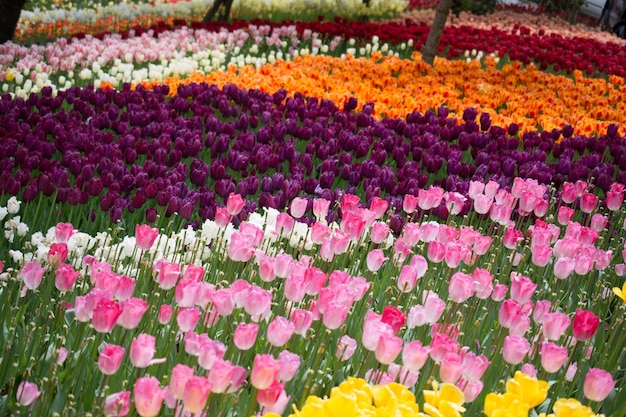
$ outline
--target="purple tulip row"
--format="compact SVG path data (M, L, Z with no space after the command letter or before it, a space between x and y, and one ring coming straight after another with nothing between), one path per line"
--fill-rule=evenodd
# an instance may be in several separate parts
M478 119L476 109L465 109L462 122L455 121L444 107L422 114L415 112L402 119L375 120L372 116L373 104L366 104L363 111L355 114L356 99L348 100L342 110L335 102L296 95L291 99L283 89L271 95L254 90L204 85L181 86L176 94L168 98L168 87L114 90L73 88L53 96L49 88L24 100L3 96L0 102L0 194L16 195L27 203L42 194L73 206L93 205L95 200L115 223L128 213L139 212L149 223L155 220L160 205L168 216L176 212L184 219L211 219L230 193L237 193L249 200L237 219L241 220L258 207L286 208L296 196L322 197L334 203L343 193L360 194L368 205L373 197L382 197L400 211L404 195L432 185L468 196L470 181L492 181L509 190L515 177L535 179L541 184L554 184L557 189L565 182L587 181L604 194L615 181L626 185L626 138L618 137L615 125L599 138L573 136L570 126L550 132L526 132L519 138L517 126L494 126L485 112ZM435 214L446 218L447 210L443 204L433 209ZM335 220L338 214L331 210L328 221Z

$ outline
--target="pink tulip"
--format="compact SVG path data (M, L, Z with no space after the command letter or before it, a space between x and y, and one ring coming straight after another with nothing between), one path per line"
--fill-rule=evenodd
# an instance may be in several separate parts
M181 332L185 333L194 329L199 321L201 314L200 310L196 307L184 307L179 309L176 319L178 327L180 328Z
M306 199L298 197L297 197L293 199L291 203L290 210L292 216L297 219L301 218L305 213L307 209L308 203Z
M18 275L23 279L25 285L28 289L33 290L37 289L41 283L45 272L45 269L36 262L32 261L26 263Z
M198 363L203 369L210 370L217 360L223 360L226 349L225 345L219 341L211 340L207 338L208 340L202 342L200 347L200 351L198 357Z
M529 278L517 273L513 272L511 274L511 285L510 290L511 294L511 298L516 301L521 305L525 304L532 296L537 288L537 284L534 284Z
M130 359L133 366L140 368L144 368L156 363L161 363L165 361L165 358L153 359L153 357L156 351L156 337L143 333L134 338L131 343L130 352Z
M577 308L572 324L572 332L575 338L582 341L587 340L593 337L597 330L599 326L600 322L600 318L590 311L582 310Z
M253 285L249 287L245 294L242 294L243 298L242 301L244 310L251 316L251 320L257 322L266 317L270 313L272 296L269 292L259 287Z
M557 215L557 219L558 223L564 226L568 224L571 220L572 219L574 214L574 210L566 206L561 206L558 211Z
M536 378L537 374L537 370L533 365L529 363L525 363L520 367L521 372L533 378Z
M211 388L211 384L207 378L198 376L191 376L186 383L183 396L183 405L185 409L191 413L197 413L203 410L206 404Z
M60 291L71 291L80 273L74 270L74 269L71 265L63 263L56 269L55 274L55 287Z
M521 307L517 301L510 299L506 299L500 306L498 316L498 320L501 326L505 328L510 329L511 327L518 318L522 316Z
M234 303L233 294L230 288L222 288L215 291L210 295L210 299L217 314L221 316L228 316L233 312L235 307Z
M571 204L575 201L579 194L574 184L567 182L565 182L562 187L562 192L561 197L563 201L567 204Z
M250 378L250 382L255 388L260 390L269 388L271 385L277 378L280 371L280 362L275 359L269 354L258 354L255 356Z
M471 199L474 200L478 195L483 194L485 189L485 185L483 182L477 181L470 181L468 194Z
M556 278L561 279L567 279L575 269L576 262L572 258L561 257L563 258L558 258L554 264L554 274Z
M177 400L182 400L184 395L184 391L188 380L194 375L194 370L188 366L183 364L176 364L172 369L169 384L169 390L172 396Z
M488 213L492 205L493 201L493 199L483 194L480 194L475 197L474 202L474 210L479 214L484 214Z
M592 401L599 402L604 401L616 385L616 381L614 381L610 373L601 369L596 368L592 368L586 373L583 389L585 397Z
M488 270L480 268L476 268L472 273L473 284L473 288L475 292L475 296L480 299L486 299L490 297L492 293L494 288L493 283L494 276Z
M19 404L23 406L30 406L41 394L36 384L25 381L22 381L18 386L16 393L16 399Z
M384 261L388 259L384 255L383 251L379 249L374 249L368 253L366 259L366 263L367 267L370 272L377 272L381 267Z
M131 391L120 391L107 396L105 400L104 414L108 417L121 417L125 416L129 413L130 409L130 401Z
M418 197L415 196L410 194L405 194L403 201L403 211L409 214L413 213L416 209L418 204Z
M159 285L161 289L167 290L171 289L175 287L177 282L180 275L180 265L176 263L161 260L156 262L153 266L153 270L158 272L156 280Z
M378 244L382 243L388 239L389 233L389 227L385 223L379 222L373 223L370 233L370 238L372 242Z
M100 333L109 333L115 326L119 318L122 313L122 309L118 303L114 301L106 299L101 299L95 307L93 311L92 324L95 330Z
M378 197L374 196L371 201L370 206L370 210L376 213L376 218L380 218L383 217L387 210L389 206L389 202Z
M48 263L53 266L57 266L66 261L68 254L68 248L66 243L61 242L59 243L56 242L51 244L48 254Z
M211 391L214 393L225 393L232 383L233 372L235 368L231 362L219 359L213 363L213 365L210 370L207 378L211 384Z
M106 344L102 350L99 355L98 362L98 366L101 372L106 375L111 375L115 374L118 370L124 357L125 351L123 347L112 344Z
M173 310L171 306L163 304L164 305L161 305L159 310L158 319L159 323L163 325L167 324L171 319L173 312Z
M508 288L506 285L502 284L496 284L493 291L491 295L491 298L495 301L502 301L506 296L507 291L508 293Z
M112 300L113 297L110 291L94 288L84 296L77 296L75 300L75 312L77 321L85 322L89 321L93 316L93 311L97 304L103 299Z
M525 338L518 336L510 335L505 338L502 352L504 360L509 364L516 365L522 362L530 349L530 344Z
M274 381L268 388L264 389L258 390L256 398L260 405L264 407L276 403L284 391L284 384L278 381Z
M344 335L339 339L335 356L340 360L343 361L350 359L355 352L357 344L356 340L346 335Z
M567 360L569 355L567 347L561 347L557 345L552 342L546 342L541 345L540 351L541 359L541 363L544 370L549 373L553 373L559 371L564 364Z
M583 213L587 213L588 214L594 211L598 202L598 199L594 194L590 193L585 193L581 196L580 203L580 209Z
M279 353L278 360L280 364L280 370L277 379L284 382L287 382L293 379L299 368L301 363L301 359L299 355L288 351L284 350Z
M245 200L238 194L230 193L227 199L226 204L226 208L228 212L231 216L235 216L239 214L245 205Z
M363 345L367 350L371 351L375 351L379 343L380 339L383 334L393 335L393 331L391 327L385 323L377 321L364 322L363 332L361 341Z
M436 241L432 241L428 243L427 253L428 259L432 262L436 263L440 263L445 257L446 249L446 245Z
M185 280L189 280L193 282L201 282L205 272L204 268L196 265L191 264L187 265L184 271L183 278Z
M472 352L467 352L463 357L462 363L463 365L463 370L462 372L463 378L469 381L476 381L480 380L485 372L489 365L489 361L486 356L482 355L478 356Z
M215 218L215 222L219 228L225 228L230 222L232 218L232 217L226 208L221 207L217 207L216 209Z
M405 323L406 321L406 315L397 308L393 306L385 306L381 318L381 322L388 324L392 329L395 334L397 334Z
M154 377L139 377L135 383L133 392L135 407L138 414L142 417L154 417L160 414L159 413L163 402L167 393L167 389L162 389L159 385L159 381Z
M322 244L326 238L330 238L331 231L329 227L323 223L317 222L311 228L311 239L313 243L318 244Z
M403 344L403 339L392 334L384 333L380 337L377 346L375 350L375 356L378 362L387 365L395 361L395 360L402 350Z
M322 316L322 321L325 327L330 330L335 330L339 328L344 322L349 312L350 307L344 304L339 303L333 300L327 306Z
M441 362L446 354L450 352L457 352L459 349L459 343L452 339L445 334L436 332L432 334L432 339L429 352L430 357L437 362Z
M447 383L455 384L460 378L464 368L462 362L462 360L459 354L455 352L450 352L445 354L443 358L441 363L439 372L440 378L442 382Z
M572 320L565 314L560 312L556 312L554 313L545 313L543 317L542 324L542 330L544 337L548 340L558 340L569 326Z
M56 240L59 242L67 243L67 242L74 233L74 226L70 223L58 223L54 228Z
M478 380L476 381L469 381L462 383L463 379L459 383L460 386L463 386L462 391L463 391L465 403L470 403L474 401L478 397L482 391L484 386L483 382Z
M158 236L159 232L158 228L153 228L145 224L140 225L136 225L135 232L136 243L140 250L148 250L152 247Z
M427 347L422 346L421 342L417 340L409 342L405 344L402 354L402 362L404 367L412 371L419 371L424 365L428 357L430 349Z
M623 203L624 199L624 194L623 190L619 191L611 189L607 192L606 197L606 202L607 208L611 211L616 211L620 209ZM613 189L613 185L617 184L622 185L618 183L615 183L611 185Z
M598 232L602 232L607 226L608 222L608 218L601 214L597 213L592 216L591 223L591 225L590 225L592 229Z
M295 325L292 322L285 318L280 316L277 316L270 322L267 328L267 339L270 344L276 347L280 347L286 344L293 334L295 329Z
M60 347L57 354L56 363L59 365L63 364L65 361L68 355L68 352L66 348L62 347Z
M532 255L531 260L533 264L539 267L545 267L549 262L551 258L552 254L552 247L545 245L539 245L531 247L531 251Z
M463 195L457 192L448 192L445 196L446 203L446 207L449 213L453 215L457 215L461 213L465 205L466 199Z
M566 371L565 377L565 381L566 380L570 382L574 379L578 370L577 362L572 362Z
M330 206L330 201L322 198L313 200L313 212L318 222L320 221L325 222L326 217L328 213Z
M474 282L471 276L467 274L460 272L455 272L450 279L448 291L449 291L449 298L454 302L459 304L463 303L473 295L474 291Z
M475 240L473 249L475 254L479 256L483 255L487 253L493 241L493 240L490 236L486 236L478 235Z
M291 313L291 321L295 324L294 333L298 334L305 337L308 330L311 326L313 321L313 315L310 311L301 309L294 309Z
M254 346L256 339L258 333L259 327L256 323L239 323L234 332L233 336L233 340L237 348L241 350L247 350Z
M417 282L418 277L416 269L410 265L404 265L401 270L397 280L397 286L401 291L406 293L411 292L414 288Z
M546 313L549 313L551 306L551 302L548 300L541 300L536 302L533 312L533 319L536 323L540 324L543 322L543 318Z
M138 298L130 298L130 299L122 303L122 311L119 317L118 316L117 324L126 329L135 329L139 324L144 314L148 309L148 304L145 300Z

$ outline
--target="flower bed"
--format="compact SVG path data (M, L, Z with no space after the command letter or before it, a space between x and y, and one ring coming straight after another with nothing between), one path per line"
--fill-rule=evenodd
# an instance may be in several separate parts
M139 29L119 35L84 36L28 48L7 45L0 70L7 91L0 100L0 293L0 415L284 416L388 415L431 416L621 415L625 412L624 341L626 151L623 80L616 75L597 78L549 75L532 66L467 52L468 61L438 59L434 70L420 63L408 41L375 38L375 30L396 26L339 23L245 24L217 32L208 27ZM548 39L524 30L502 39ZM569 42L590 49L595 42L581 37Z

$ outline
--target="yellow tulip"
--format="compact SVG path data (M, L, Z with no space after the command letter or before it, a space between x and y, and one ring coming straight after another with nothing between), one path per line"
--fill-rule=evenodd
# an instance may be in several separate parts
M484 410L487 417L499 417L503 416L514 417L527 417L529 412L530 407L518 396L508 392L503 394L492 393L488 394L485 400Z
M509 380L506 385L507 392L517 396L532 409L546 400L549 386L546 381L535 379L519 371L515 374L514 378Z
M589 407L583 405L577 400L573 398L566 399L562 398L557 400L553 407L554 417L591 417L595 416L593 410Z
M448 383L438 384L436 380L433 383L433 390L424 390L423 395L425 400L424 411L425 412L433 417L458 417L466 410L462 406L465 401L463 392L455 385Z

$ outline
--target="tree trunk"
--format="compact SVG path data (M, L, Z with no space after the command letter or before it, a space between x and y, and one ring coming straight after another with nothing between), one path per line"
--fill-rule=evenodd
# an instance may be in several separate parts
M18 23L21 12L26 0L0 0L0 44L12 40Z
M427 39L422 51L422 60L432 66L434 63L434 59L437 53L440 41L453 1L454 0L440 0L436 9L436 13Z
M224 22L228 21L230 14L231 8L234 0L214 0L212 7L208 10L203 19L205 23L212 21L217 15L219 21ZM222 9L221 13L218 16L218 11Z

